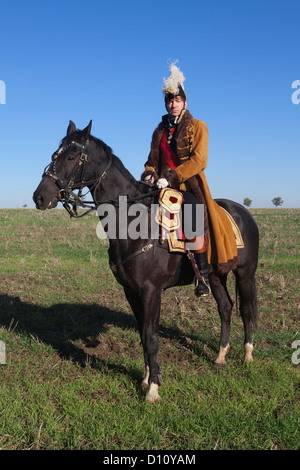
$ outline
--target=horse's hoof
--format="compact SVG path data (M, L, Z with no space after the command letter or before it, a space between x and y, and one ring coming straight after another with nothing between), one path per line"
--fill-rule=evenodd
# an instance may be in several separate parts
M220 346L218 355L214 363L216 367L227 365L225 358L225 356L228 354L230 347L228 343L225 347Z
M221 360L216 359L214 362L214 366L215 368L219 368L223 367L227 365L227 363L225 359Z
M247 365L252 363L253 362L253 358L249 359L245 358L244 360L244 364Z
M251 343L246 343L245 346L245 354L244 363L247 364L252 362L253 360L252 354L253 350L253 344Z
M161 398L158 394L155 398L151 397L150 398L147 394L146 399L148 403L157 403L161 402Z
M146 399L148 403L159 403L161 400L161 398L158 393L158 384L151 383L150 386L150 388L148 394L146 395Z

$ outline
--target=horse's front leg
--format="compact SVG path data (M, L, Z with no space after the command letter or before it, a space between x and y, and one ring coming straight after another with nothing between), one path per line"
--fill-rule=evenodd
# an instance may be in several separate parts
M142 390L149 388L146 398L148 402L156 402L160 401L160 397L158 393L158 387L161 383L161 369L157 358L158 346L158 337L159 321L161 298L161 294L153 289L147 289L139 296L133 291L127 288L124 288L125 294L136 318L141 339L144 352L144 357L146 372L146 374L141 384Z
M145 357L146 371L146 376L144 380L148 377L149 389L146 397L147 401L151 403L160 401L161 399L158 392L158 388L162 382L161 372L162 374L160 363L157 358L159 342L159 325L161 301L161 293L154 288L150 288L143 291L142 299L144 312L142 330L142 341Z

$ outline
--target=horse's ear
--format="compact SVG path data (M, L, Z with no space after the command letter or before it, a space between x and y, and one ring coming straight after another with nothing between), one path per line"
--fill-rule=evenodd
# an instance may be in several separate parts
M76 127L74 123L73 123L70 119L69 124L67 131L67 135L69 135L76 131Z
M90 136L92 125L92 121L91 119L87 127L82 131L86 138L88 138Z

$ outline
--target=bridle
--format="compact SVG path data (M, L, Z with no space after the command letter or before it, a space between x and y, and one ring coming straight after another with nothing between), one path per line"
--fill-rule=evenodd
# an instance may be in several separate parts
M88 137L84 145L73 140L68 144L63 147L61 147L52 155L52 161L45 169L42 177L47 177L55 183L59 189L57 196L56 196L70 215L72 217L79 218L89 213L97 208L94 201L90 201L86 202L82 200L82 191L84 187L93 184L89 191L94 190L94 196L96 190L105 176L107 171L111 164L111 156L107 166L99 178L93 180L87 181L84 180L84 173L86 162L88 161L89 139ZM68 148L74 145L81 150L77 165L68 183L66 183L56 175L56 162L58 157L68 149ZM85 213L78 215L77 209L79 206L88 209ZM80 174L80 183L75 183L76 179ZM74 193L74 189L78 189L78 194ZM52 171L48 170L52 163Z
M110 154L108 154L109 158L108 164L100 176L94 180L84 181L84 174L85 166L88 161L89 141L89 137L83 145L73 140L68 144L63 147L61 147L52 155L52 161L45 169L42 177L47 177L55 183L59 189L57 196L56 196L71 217L80 218L97 209L97 207L100 203L96 201L96 191L105 177L108 170L112 163L112 158ZM66 183L59 178L56 174L56 162L58 157L73 145L77 146L81 151L77 166L74 171L73 174L68 183ZM127 200L127 202L134 202L154 196L161 190L155 190L146 194ZM88 193L93 191L93 201L83 201L82 198ZM86 194L82 195L83 187L92 185ZM87 210L83 213L79 215L77 211L78 207L86 208ZM101 201L101 203L111 203L118 206L118 201L110 200L108 201ZM80 182L75 184L75 181L80 174ZM151 188L152 184L141 182ZM74 189L78 189L78 194L74 193ZM48 170L52 163L52 171Z
M72 218L80 218L97 209L96 191L104 178L108 170L112 163L112 156L109 152L109 160L107 166L100 176L96 179L88 181L84 181L84 173L85 165L88 161L89 137L83 145L73 140L68 145L61 147L53 154L51 163L46 167L42 176L51 179L60 190L56 196ZM61 180L56 174L56 161L59 156L73 144L82 150L76 167L68 183ZM138 255L148 251L155 246L151 243L134 252L118 263L122 265ZM140 200L153 197L160 192L160 189L156 189L136 197L127 199L128 203L141 201ZM89 192L93 191L93 201L86 202L82 200L82 191L85 186L89 187ZM100 204L109 203L118 206L120 201L113 200L97 202ZM78 206L88 209L85 212L79 215L77 211ZM154 185L141 181L140 182L152 189ZM75 181L81 171L80 183L75 183ZM78 194L74 193L73 189L79 189ZM52 171L48 170L52 162Z

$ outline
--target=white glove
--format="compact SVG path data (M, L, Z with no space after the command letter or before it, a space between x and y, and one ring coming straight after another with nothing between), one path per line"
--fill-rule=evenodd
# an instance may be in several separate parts
M158 188L161 189L162 189L168 186L169 184L167 180L168 179L162 178L160 178L157 182L157 184L156 182Z
M150 183L154 183L154 177L151 175L149 175L144 178L144 182Z

